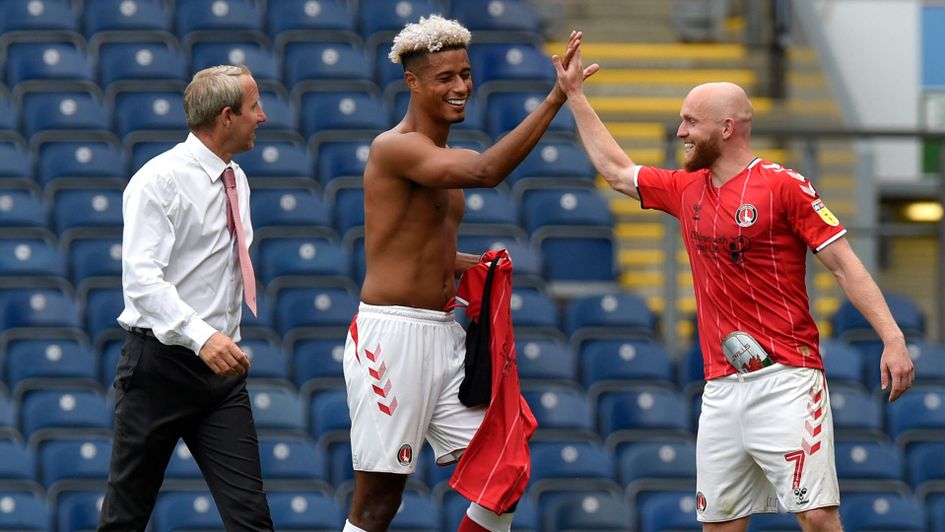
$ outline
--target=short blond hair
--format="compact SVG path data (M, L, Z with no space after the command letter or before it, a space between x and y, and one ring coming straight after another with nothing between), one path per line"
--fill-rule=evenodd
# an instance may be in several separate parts
M191 130L201 129L210 125L218 114L227 106L231 107L236 114L240 114L243 94L243 86L239 76L252 76L250 69L244 65L219 65L204 69L196 73L185 89L183 99L185 117Z
M460 48L467 48L471 40L471 32L456 20L448 20L439 15L431 15L427 18L421 17L418 23L408 23L404 28L394 39L392 47L388 57L394 63L401 64L406 56L414 54L434 53L442 50Z

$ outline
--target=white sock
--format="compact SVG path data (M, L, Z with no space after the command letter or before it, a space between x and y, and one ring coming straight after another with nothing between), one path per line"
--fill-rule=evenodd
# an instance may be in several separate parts
M481 526L493 532L510 532L514 512L509 512L499 515L480 505L471 502L466 514L468 517Z
M367 531L356 526L351 523L349 522L351 521L346 520L345 525L342 532L367 532Z

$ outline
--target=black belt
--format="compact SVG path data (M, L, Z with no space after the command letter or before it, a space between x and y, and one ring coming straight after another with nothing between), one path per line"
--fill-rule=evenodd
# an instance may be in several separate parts
M146 328L133 327L129 327L128 332L142 336L154 338L156 339L156 335L153 333L152 329Z

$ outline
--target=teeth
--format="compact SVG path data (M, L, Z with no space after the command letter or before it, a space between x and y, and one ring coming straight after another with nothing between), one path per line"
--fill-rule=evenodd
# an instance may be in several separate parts
M464 105L466 101L465 99L455 100L457 99L450 99L446 101L452 105Z
M684 148L687 150L689 150L693 148L694 147L694 143L693 143L688 142L684 143Z

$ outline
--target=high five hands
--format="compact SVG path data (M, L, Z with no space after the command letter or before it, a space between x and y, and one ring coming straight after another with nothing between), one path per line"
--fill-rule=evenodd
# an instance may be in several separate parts
M573 30L570 35L568 44L563 58L557 55L552 55L552 61L557 74L556 91L561 91L566 97L580 91L585 80L601 69L596 62L584 69L582 64L580 46L583 36L583 32Z

